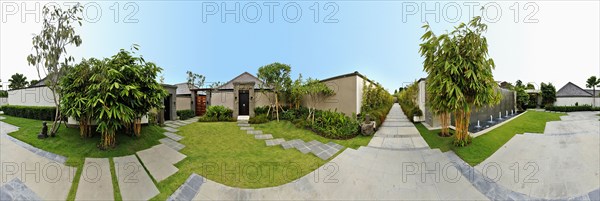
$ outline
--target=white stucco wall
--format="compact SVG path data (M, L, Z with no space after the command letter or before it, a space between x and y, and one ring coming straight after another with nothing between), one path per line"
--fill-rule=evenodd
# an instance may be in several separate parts
M31 106L55 106L52 91L47 87L38 87L34 88L30 88L10 91L8 91L8 105Z
M592 97L557 97L557 99L555 103L553 104L556 106L574 106L576 102L577 104L581 106L582 105L594 105L592 104L594 100ZM600 97L596 97L595 100L595 104L596 106L600 106Z

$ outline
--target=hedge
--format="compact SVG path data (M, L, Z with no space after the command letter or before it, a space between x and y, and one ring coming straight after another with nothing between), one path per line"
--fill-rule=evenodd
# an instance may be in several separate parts
M54 107L27 106L16 106L6 105L1 107L1 109L6 115L23 118L40 120L49 121L53 121L55 116L56 108Z
M567 112L584 111L600 111L600 107L593 107L589 105L585 105L581 106L546 106L545 109L549 111Z
M176 115L180 117L180 120L185 120L195 117L195 111L193 110L180 110L176 112L178 114Z

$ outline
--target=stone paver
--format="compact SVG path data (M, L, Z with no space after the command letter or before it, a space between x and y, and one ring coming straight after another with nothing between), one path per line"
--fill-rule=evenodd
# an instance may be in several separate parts
M184 159L186 156L168 147L167 145L161 144L145 150L136 153L148 171L157 182L161 181L176 173L179 170L172 164L174 164Z
M30 189L22 182L17 178L14 178L14 179L7 183L1 186L0 187L0 200L5 201L11 201L16 200L14 201L29 200L43 200L40 198Z
M165 124L166 126L172 128L177 129L182 126L174 123L172 124Z
M85 161L82 172L80 177L76 195L75 200L114 200L114 191L112 183L112 175L111 177L109 158L86 158Z
M251 131L255 129L252 127L240 127L240 130L244 130Z
M169 138L163 138L158 141L177 151L179 151L185 147L186 146L173 140Z
M237 125L240 127L250 127L251 125L247 123L238 123Z
M178 130L174 128L168 127L164 127L162 128L169 132L175 133L179 131Z
M179 135L169 132L165 132L164 135L175 141L181 141L179 140L183 139L183 137Z
M247 134L258 135L260 135L264 133L260 130L249 130L248 129Z
M277 138L279 139L266 140L265 142L267 146L274 146L279 145L284 142L286 141L282 138Z
M113 158L115 165L115 169L119 187L121 195L123 200L148 200L153 197L159 194L159 191L149 176L144 169L144 168L138 160L135 155L128 155L130 156L118 157Z
M274 137L270 134L258 134L254 136L256 140L257 139L262 140L268 139L272 139Z
M167 200L168 201L190 201L194 199L200 189L201 186L204 182L204 178L196 174L192 174L185 182L185 183L180 186Z

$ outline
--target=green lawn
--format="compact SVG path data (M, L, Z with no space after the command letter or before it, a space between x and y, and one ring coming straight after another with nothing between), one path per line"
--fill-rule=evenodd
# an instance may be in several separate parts
M122 156L134 154L138 151L149 148L159 143L158 140L165 137L163 134L164 130L157 126L144 126L142 129L142 137L138 138L125 135L117 135L117 147L111 150L104 151L98 150L97 145L101 139L98 135L93 138L83 139L80 137L78 128L66 128L63 124L55 138L48 138L43 140L37 139L37 134L41 131L42 121L2 115L5 119L0 121L20 127L18 131L8 134L33 146L44 150L67 157L66 165L73 166L78 168L73 183L72 187L67 200L74 200L77 187L84 162L86 157L97 158L105 158ZM120 198L119 190L115 191L116 197ZM116 185L116 180L113 180L113 185Z
M185 137L179 142L187 146L180 151L188 157L175 165L179 170L176 174L159 183L158 187L161 193L152 200L166 200L192 173L196 173L209 179L229 186L245 188L259 188L276 186L288 183L308 174L326 162L311 154L304 154L294 149L285 150L280 146L266 147L264 140L256 140L253 135L249 135L238 127L236 122L214 122L210 123L194 123L180 128L178 134Z
M471 144L465 147L456 147L452 145L453 138L443 138L436 136L439 130L429 131L420 124L415 125L431 148L440 148L440 150L445 151L451 150L453 151L466 162L473 166L474 166L482 162L512 138L515 134L532 133L543 133L545 128L546 122L551 121L559 121L561 116L566 115L561 113L555 113L532 111L526 111L528 112L507 123L478 137L474 138Z
M310 141L315 140L325 143L332 141L343 146L351 148L356 149L361 146L367 146L372 137L373 136L364 136L360 135L354 138L345 140L334 140L323 137L309 130L298 128L289 121L273 121L263 124L255 124L251 126L255 127L257 130L261 130L265 133L272 134L274 138L283 138L286 140L300 139L306 142Z

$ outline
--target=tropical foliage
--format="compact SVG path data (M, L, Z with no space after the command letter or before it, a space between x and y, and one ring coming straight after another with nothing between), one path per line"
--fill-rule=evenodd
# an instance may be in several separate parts
M307 119L314 123L315 118L316 108L317 104L321 103L327 98L335 94L336 93L325 84L316 79L309 78L306 83L301 86L299 90L301 94L307 96L309 99L309 113Z
M402 91L401 89L397 96L398 102L400 105L404 113L408 117L410 121L413 121L414 114L415 108L418 108L417 102L418 88L418 82L416 82L416 81L411 84L405 87L404 87Z
M281 108L279 100L282 98L281 96L285 94L284 92L289 88L292 83L292 81L290 77L291 69L289 65L276 62L268 65L263 66L258 69L258 77L264 84L264 86L260 86L264 89L269 89L275 94L274 101L270 100L272 104L271 109L275 110L276 118L279 122L279 112Z
M79 16L83 11L83 6L76 4L64 11L59 7L53 7L52 11L49 7L44 6L42 10L43 21L42 25L42 29L39 34L35 35L32 39L34 53L29 55L27 58L29 65L35 66L37 70L39 79L42 79L40 72L43 72L46 76L45 83L51 90L56 109L54 121L50 130L50 135L54 136L58 130L61 117L60 108L60 96L55 95L60 91L59 84L59 76L63 71L63 67L67 66L75 60L72 56L68 56L66 47L72 45L79 46L82 42L81 37L75 33L75 23L81 25L82 18Z
M88 123L92 118L97 124L96 131L102 134L99 148L108 149L116 146L116 132L122 129L129 131L132 129L134 134L139 137L141 133L141 118L146 115L151 109L162 107L163 100L167 93L156 80L158 74L162 69L151 62L147 62L141 57L133 56L130 51L121 50L116 55L101 61L96 59L84 60L69 71L61 81L61 86L66 88L61 91L61 96L65 97L62 102L63 107L62 112L73 116ZM85 124L80 129L81 135L88 138L90 130Z
M319 111L313 123L310 124L310 128L311 128L317 133L325 137L333 139L346 139L354 137L358 134L359 128L359 123L356 118L352 118L347 116L342 113L337 112L333 111Z
M361 102L361 116L369 115L374 118L379 126L385 119L394 102L392 95L379 84L376 84L363 80L363 94Z
M483 33L487 31L487 25L481 22L481 17L475 17L467 24L462 23L449 33L436 36L427 24L423 26L427 32L420 38L425 42L421 44L420 53L425 58L424 65L424 69L428 74L428 82L442 89L427 92L435 96L429 99L430 105L437 107L436 111L452 111L456 117L455 120L456 130L454 144L457 146L465 146L469 144L471 140L468 132L468 128L471 111L473 107L477 108L485 106L490 106L499 103L500 99L500 93L494 89L497 85L493 78L492 71L495 66L493 60L488 56L487 40ZM440 98L434 98L436 96L443 96ZM428 90L432 90L431 86Z
M17 73L13 75L12 75L10 79L9 80L9 88L10 90L21 89L27 87L29 84L27 80L27 77L22 74Z
M230 109L224 106L209 106L208 107L204 116L200 117L199 122L207 122L228 121L233 121L233 110Z
M591 76L591 77L587 79L586 83L586 87L588 88L592 88L593 90L593 95L592 93L593 99L593 106L595 106L595 99L596 97L595 88L599 86L600 84L600 79L599 79L595 76Z
M542 99L542 104L545 105L550 105L554 104L555 101L556 103L556 88L552 85L554 84L550 83L546 84L542 82L540 86L541 93Z
M179 116L180 120L185 120L195 117L195 111L193 110L180 110L175 112L177 113L177 116Z

